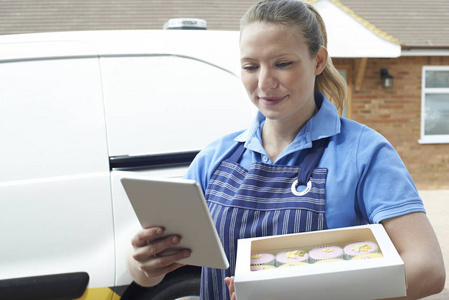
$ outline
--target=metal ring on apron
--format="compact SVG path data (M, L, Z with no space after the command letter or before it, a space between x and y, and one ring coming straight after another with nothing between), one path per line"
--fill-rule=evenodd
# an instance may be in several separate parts
M299 193L296 189L298 185L298 179L296 179L292 184L291 188L291 192L295 195L298 196L302 196L306 194L311 190L312 186L311 180L310 179L307 183L307 186L305 190L300 192Z

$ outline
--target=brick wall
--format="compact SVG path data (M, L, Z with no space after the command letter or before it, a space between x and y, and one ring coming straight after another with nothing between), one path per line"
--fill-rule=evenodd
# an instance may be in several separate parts
M360 91L355 91L353 86L355 78L350 79L351 89L351 118L374 129L386 137L396 149L403 160L418 188L419 189L449 189L449 144L419 144L421 121L421 88L422 66L429 65L449 65L449 57L401 57L393 59L368 59L362 87ZM394 87L390 89L385 89L381 87L380 69L387 68L389 73L394 77ZM334 65L348 65L354 68L355 64L355 59L334 59Z

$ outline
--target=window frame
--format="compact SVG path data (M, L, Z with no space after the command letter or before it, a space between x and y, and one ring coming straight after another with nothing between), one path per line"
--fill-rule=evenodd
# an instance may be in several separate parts
M425 117L426 99L426 95L431 94L448 94L449 97L449 88L426 88L426 71L449 71L449 66L422 66L422 77L421 100L421 128L420 132L421 136L418 142L421 144L430 144L449 143L449 132L446 134L433 135L425 134ZM448 107L449 105L449 99L448 101Z

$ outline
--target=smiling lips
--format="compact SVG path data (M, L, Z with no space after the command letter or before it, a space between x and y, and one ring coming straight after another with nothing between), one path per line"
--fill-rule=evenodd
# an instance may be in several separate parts
M283 96L265 96L263 97L259 96L258 99L262 101L265 105L274 105L279 103L286 98L287 98L287 95Z

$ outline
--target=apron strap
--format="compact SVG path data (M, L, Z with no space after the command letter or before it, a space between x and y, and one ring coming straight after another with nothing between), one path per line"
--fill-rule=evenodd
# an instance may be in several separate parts
M228 160L230 162L235 163L237 164L240 158L246 149L243 142L239 142L237 149L234 152Z
M300 171L298 175L298 179L297 185L305 185L308 183L313 172L316 168L324 152L328 145L330 138L329 137L318 140L312 142L312 148L308 152L304 160Z

